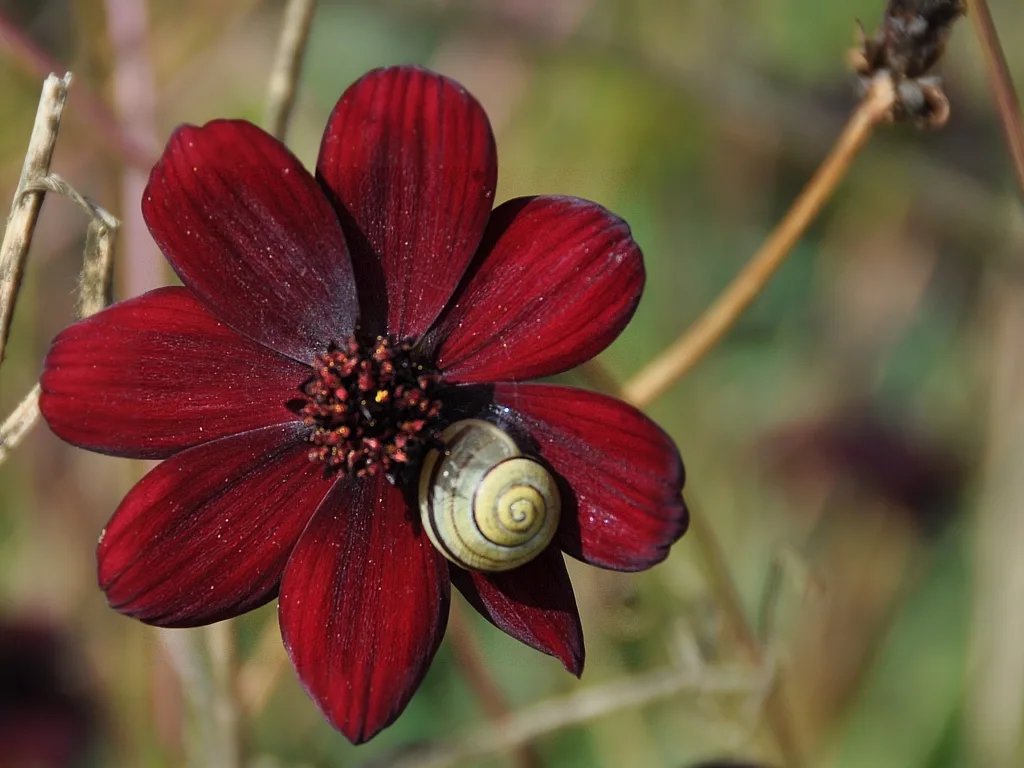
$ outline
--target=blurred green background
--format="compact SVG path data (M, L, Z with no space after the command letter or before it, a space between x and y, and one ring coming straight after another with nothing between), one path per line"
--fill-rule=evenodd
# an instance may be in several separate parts
M785 704L810 765L882 768L1024 765L1024 275L1024 219L974 33L968 20L959 22L941 69L954 112L946 129L927 135L906 127L881 130L775 280L720 347L648 409L680 445L688 473L688 499L716 532L750 618L785 669ZM498 198L559 192L594 199L626 218L645 253L649 283L634 322L600 360L622 382L660 354L712 300L770 231L827 151L857 99L845 58L858 17L870 31L881 17L883 0L366 0L319 3L288 143L311 166L328 113L343 89L370 67L401 62L423 63L464 83L490 113L500 150ZM171 279L141 222L138 199L146 169L175 125L231 115L260 121L283 3L236 0L0 0L0 190L8 199L16 185L44 74L52 68L76 75L52 169L124 221L118 252L118 299ZM203 724L183 697L170 650L195 651L179 631L170 641L108 609L94 579L96 535L143 467L71 449L40 426L0 467L0 616L55 626L66 640L75 679L90 698L97 731L84 766L182 766ZM707 665L745 662L708 582L701 551L688 535L662 566L634 576L571 567L589 649L583 680L473 618L468 624L497 683L514 709L665 666L695 639ZM257 711L245 728L253 767L386 765L409 745L472 733L486 718L447 640L406 714L368 745L355 749L325 724L283 660L273 605L242 619L243 697ZM537 741L535 751L551 766L684 766L711 756L745 756L779 764L752 700L683 694L648 706L627 708ZM66 199L46 199L0 380L0 419L11 411L33 384L49 339L72 319L86 220ZM1014 0L991 0L1012 72L1024 83L1024 5ZM522 764L504 755L479 765ZM591 387L585 373L565 380Z

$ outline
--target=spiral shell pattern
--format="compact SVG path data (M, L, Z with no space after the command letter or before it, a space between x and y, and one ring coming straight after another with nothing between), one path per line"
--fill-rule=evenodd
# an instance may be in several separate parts
M554 477L542 464L521 454L513 439L496 425L476 418L453 422L440 437L446 448L443 453L433 449L425 458L420 476L419 501L422 524L434 546L451 561L464 568L492 572L513 569L531 560L547 547L557 530L560 513L560 498Z

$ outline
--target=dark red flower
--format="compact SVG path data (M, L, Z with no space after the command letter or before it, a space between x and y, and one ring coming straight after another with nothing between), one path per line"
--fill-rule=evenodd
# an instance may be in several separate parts
M596 355L620 333L633 314L645 282L641 254L624 222L593 202L561 197L517 198L491 211L496 181L496 151L488 119L477 102L456 83L415 67L374 70L346 91L330 117L313 177L281 143L245 121L219 121L177 129L151 175L142 208L151 232L183 283L118 304L61 332L45 360L41 409L54 432L78 446L118 456L165 459L126 496L100 539L99 581L115 609L155 625L194 626L232 617L278 597L283 639L302 682L331 722L356 743L367 739L398 717L421 680L445 631L451 582L494 625L580 674L584 653L580 621L561 553L607 569L640 570L659 562L687 527L682 465L673 441L638 411L613 399L573 388L520 382L565 371ZM499 573L463 569L445 559L421 527L416 498L420 463L448 425L467 419L490 420L553 476L562 508L554 542L526 565Z

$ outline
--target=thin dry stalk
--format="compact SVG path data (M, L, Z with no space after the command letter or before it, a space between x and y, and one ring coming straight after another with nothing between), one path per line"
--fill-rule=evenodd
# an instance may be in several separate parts
M27 183L21 193L25 195L52 192L69 198L89 215L91 219L87 232L77 306L77 314L79 318L94 314L110 303L112 290L114 241L119 224L116 218L81 195L56 174L51 175ZM38 402L41 388L37 383L12 413L0 426L0 464L20 444L40 417Z
M24 439L38 420L40 416L38 401L41 393L40 385L37 383L28 394L0 426L0 464L4 461L10 454Z
M993 387L982 499L978 516L975 603L971 640L974 661L968 696L967 718L971 756L979 765L996 766L1015 764L1020 748L1020 718L1024 708L1024 660L1018 640L1022 623L1016 607L1024 590L1024 570L1014 544L1018 540L1024 520L1019 513L1019 500L1024 490L1017 469L1021 460L1024 429L1024 382L1020 331L1024 317L1024 295L1019 286L991 280L994 326ZM986 59L990 82L1021 192L1024 193L1024 132L1019 101L986 0L968 0L972 20Z
M0 365L3 361L18 293L21 285L30 245L44 196L42 191L25 191L30 183L48 174L72 75L68 73L61 78L51 74L45 80L20 178L0 248Z
M993 20L986 0L968 0L971 18L985 56L991 85L1020 188L1024 195L1024 126L1022 126L1021 109L1013 82Z
M641 408L649 404L666 391L711 350L715 347L764 288L829 199L840 181L844 178L852 162L871 136L875 126L890 115L896 96L891 79L886 72L874 79L868 93L852 115L833 148L791 208L739 274L690 328L662 354L646 366L623 386L624 398Z
M687 693L698 695L758 695L769 683L771 673L757 672L753 674L749 669L715 669L699 666L687 668L668 667L564 696L550 699L518 711L507 717L486 725L462 739L448 745L442 745L387 763L393 768L442 768L507 752L545 736L628 709L646 706Z
M295 101L298 81L316 7L316 0L290 0L285 10L283 24L274 63L272 67L267 90L267 104L264 122L267 131L280 139L284 138Z

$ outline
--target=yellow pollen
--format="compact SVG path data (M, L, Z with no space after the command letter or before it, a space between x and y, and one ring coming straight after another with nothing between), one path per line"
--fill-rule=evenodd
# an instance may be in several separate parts
M378 390L375 396L375 402L380 403L384 402L388 397L388 392L385 390Z

